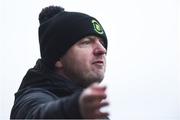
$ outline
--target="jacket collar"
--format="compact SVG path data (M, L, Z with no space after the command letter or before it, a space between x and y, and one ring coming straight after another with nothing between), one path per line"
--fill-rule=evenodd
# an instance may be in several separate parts
M82 90L83 88L78 85L75 81L67 79L62 76L59 75L51 70L44 64L43 63L41 59L38 59L35 66L33 68L29 69L27 73L23 79L23 80L20 86L19 91L25 89L29 88L33 88L40 87L50 89L62 89L67 91L71 93L77 90Z

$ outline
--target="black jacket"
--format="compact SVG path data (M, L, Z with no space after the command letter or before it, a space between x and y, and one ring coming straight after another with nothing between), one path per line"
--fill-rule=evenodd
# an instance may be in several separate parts
M80 94L83 88L79 87L77 84L70 80L67 80L60 76L52 72L45 67L41 62L41 60L38 60L34 68L30 69L25 76L18 91L15 95L15 100L14 105L11 111L11 115L10 118L13 119L21 119L28 118L26 119L47 118L81 118L78 101Z

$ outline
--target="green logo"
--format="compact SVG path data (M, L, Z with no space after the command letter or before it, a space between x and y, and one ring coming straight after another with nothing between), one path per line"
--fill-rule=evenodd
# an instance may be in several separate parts
M102 26L95 20L92 20L92 22L94 29L97 33L102 34L104 33Z

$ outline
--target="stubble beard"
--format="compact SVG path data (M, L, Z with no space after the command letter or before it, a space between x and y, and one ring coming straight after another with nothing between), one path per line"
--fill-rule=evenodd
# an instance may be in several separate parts
M78 84L84 88L88 87L90 85L95 82L99 82L98 83L102 82L103 78L104 80L104 76L105 70L104 69L101 71L96 72L94 71L85 71L74 69L66 69L65 72L68 77L72 80L76 81Z
M86 87L92 84L93 83L98 82L98 83L102 82L102 81L104 78L104 73L99 74L97 73L89 73L85 74L86 75L82 78L84 78L82 81L84 87ZM95 74L95 75L94 76L94 74Z

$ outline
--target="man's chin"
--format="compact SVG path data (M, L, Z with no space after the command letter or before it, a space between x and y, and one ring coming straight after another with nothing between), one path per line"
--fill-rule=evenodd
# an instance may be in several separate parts
M100 78L96 79L98 78L95 79L91 79L84 81L83 85L84 87L88 87L90 85L94 83L101 83L104 77Z

